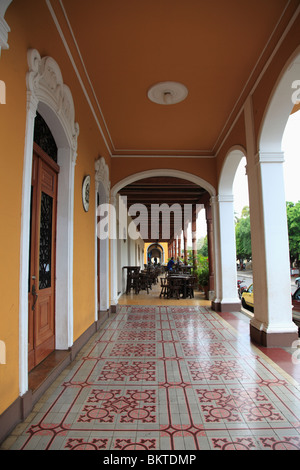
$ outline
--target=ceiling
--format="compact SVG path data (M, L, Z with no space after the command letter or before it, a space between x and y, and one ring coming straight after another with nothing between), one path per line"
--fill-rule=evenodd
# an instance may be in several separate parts
M137 181L126 186L119 192L120 196L127 196L126 204L128 209L134 204L142 204L147 211L134 211L130 214L137 223L137 228L146 227L147 235L143 234L143 240L147 242L160 240L161 242L170 240L181 234L176 232L176 227L184 229L184 222L192 222L192 209L197 210L197 204L199 211L207 203L210 197L206 190L197 185L186 180L172 177L152 177ZM161 209L163 203L168 205L167 210L157 218L156 212L152 212L154 205L159 205ZM167 227L169 235L166 236L166 232L163 232L164 224L168 223L170 219L170 223ZM153 235L157 229L158 236ZM154 221L154 232L151 225ZM173 206L174 211L170 210Z
M88 85L90 94L97 103L97 115L111 156L136 155L214 156L222 139L235 118L246 95L255 82L268 55L262 55L267 49L271 53L278 34L282 34L291 11L285 9L292 3L287 0L96 0L60 0L60 7L65 20L64 33L73 49L77 48L77 59L84 80ZM185 101L167 106L154 103L148 99L147 92L155 83L172 80L181 83L189 90Z

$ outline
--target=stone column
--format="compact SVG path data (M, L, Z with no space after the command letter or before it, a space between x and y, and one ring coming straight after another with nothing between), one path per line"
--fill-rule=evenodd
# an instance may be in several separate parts
M192 212L192 243L193 263L195 267L197 263L197 218L196 205L193 205Z
M209 291L212 292L215 290L214 271L214 263L213 242L213 233L212 214L211 205L206 203L205 208L206 213L207 231L208 250L209 272Z
M250 333L253 340L265 346L291 346L292 342L298 339L298 329L292 319L289 249L287 224L283 169L283 152L260 153L248 159L247 171L249 183L252 251L254 286L254 316L250 324Z
M218 283L216 297L212 305L216 311L239 311L241 303L238 297L237 286L236 257L235 237L234 214L233 196L226 196L218 195L213 201L215 213L215 217L217 221L215 233L215 249L218 259L216 260L218 267Z

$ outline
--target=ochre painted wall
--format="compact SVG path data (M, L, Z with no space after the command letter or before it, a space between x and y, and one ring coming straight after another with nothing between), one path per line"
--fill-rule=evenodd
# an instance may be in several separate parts
M31 48L37 49L42 56L52 56L60 67L64 82L70 88L74 101L76 120L80 126L75 173L74 206L74 294L73 298L74 312L74 326L73 337L74 341L95 321L95 253L94 249L95 217L95 185L94 176L95 172L94 163L100 156L104 157L110 167L110 158L70 61L45 2L29 0L24 1L14 0L7 10L5 18L10 27L9 40L9 50L1 52L0 65L0 79L6 83L6 104L0 106L0 203L1 223L0 240L1 258L0 280L1 290L0 339L6 344L6 364L0 364L0 414L12 404L19 396L19 296L21 207L26 117L26 74L28 70L27 51ZM81 198L82 178L87 174L91 175L90 207L88 213L84 212Z

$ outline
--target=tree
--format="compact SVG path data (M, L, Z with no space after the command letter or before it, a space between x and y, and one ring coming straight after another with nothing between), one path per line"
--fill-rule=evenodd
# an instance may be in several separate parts
M251 259L252 255L251 240L250 217L250 211L248 206L245 206L242 211L240 218L236 218L235 232L236 238L236 251L237 259L239 259L242 266L244 259Z
M291 202L286 202L287 214L288 231L289 241L290 259L291 265L296 262L296 265L299 265L300 251L300 200L295 204Z
M202 255L203 256L208 257L208 241L207 234L204 238L200 239L199 244L197 247L197 253Z

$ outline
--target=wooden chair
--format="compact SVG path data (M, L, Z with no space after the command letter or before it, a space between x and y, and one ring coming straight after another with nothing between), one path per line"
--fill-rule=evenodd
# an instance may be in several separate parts
M148 295L149 293L149 286L150 282L148 274L144 273L140 273L139 276L139 291L142 290L146 290L147 292Z
M180 298L180 294L182 290L182 283L180 279L169 277L169 279L168 298L172 297L176 297L178 299Z
M168 278L163 278L162 276L161 281L161 288L160 297L162 296L167 297L168 295L168 289L169 285L168 284Z
M194 298L194 290L197 286L197 278L196 276L192 276L188 279L186 289L186 293L187 297Z

